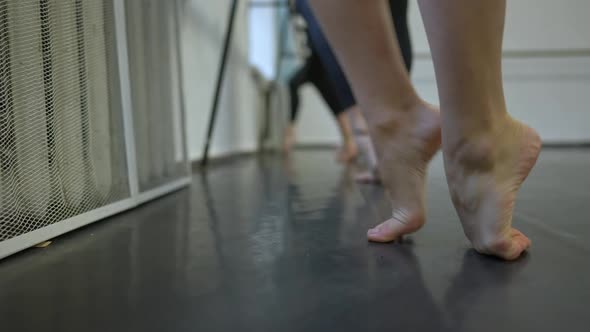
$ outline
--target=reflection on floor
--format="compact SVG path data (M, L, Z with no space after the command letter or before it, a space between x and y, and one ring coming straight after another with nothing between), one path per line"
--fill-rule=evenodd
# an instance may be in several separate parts
M33 249L0 262L0 325L2 331L233 331L554 331L562 329L585 330L590 320L587 310L590 303L589 253L590 217L587 206L590 197L589 152L582 150L546 150L521 193L515 215L515 224L533 239L533 249L522 259L511 264L480 256L470 250L449 200L440 159L431 167L428 191L428 225L419 233L396 244L368 244L365 239L365 229L387 216L388 208L381 188L355 185L346 170L334 163L332 151L300 151L287 162L278 157L252 158L217 167L202 175L196 173L193 186L140 208L58 238L47 249Z

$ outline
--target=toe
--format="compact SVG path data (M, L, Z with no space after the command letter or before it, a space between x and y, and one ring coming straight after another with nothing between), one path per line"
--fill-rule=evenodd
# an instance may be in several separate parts
M368 230L367 235L368 240L374 242L389 242L394 240L391 235L391 232L386 232L390 234L386 234L382 229L382 224Z
M529 248L531 245L531 241L528 237L518 230L516 229L512 229L512 238L516 241L517 241L521 242L524 247L525 245L525 250Z
M390 219L380 224L375 227L368 230L367 235L369 241L376 242L382 242L382 243L394 241L397 237L398 232L393 226L392 228L390 224L392 220Z
M530 247L531 243L530 239L521 232L515 229L512 229L509 238L499 241L489 248L489 253L496 256L506 260L514 260L520 257L522 253Z
M512 239L513 245L515 252L515 258L517 258L525 251L531 246L531 240L527 237L521 232L513 228L512 233Z
M412 216L409 215L403 218L396 218L394 212L394 217L389 219L368 231L367 234L369 241L376 242L391 242L396 240L403 235L412 233L418 230L424 224L424 220L420 214Z

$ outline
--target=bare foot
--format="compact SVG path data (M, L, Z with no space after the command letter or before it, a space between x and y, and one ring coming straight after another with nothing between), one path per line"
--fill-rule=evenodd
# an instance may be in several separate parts
M341 163L346 164L351 162L355 160L358 154L358 151L356 143L353 138L346 138L342 147L339 151L337 157L337 161Z
M428 164L440 147L441 141L440 116L438 109L431 105L422 102L407 111L384 113L381 119L373 117L369 124L376 151L379 158L379 170L383 183L388 191L393 205L392 217L368 231L367 236L370 241L379 242L388 242L396 240L402 235L414 232L421 228L425 222L424 201L424 187Z
M466 235L470 240L477 251L483 254L494 255L507 260L516 259L531 245L531 241L523 234L512 227L512 214L517 192L535 164L541 149L541 140L535 130L507 116L493 133L472 139L460 140L449 149L445 148L445 167L451 196Z
M380 184L381 180L377 169L373 169L375 170L369 170L358 172L354 177L356 182L363 184Z
M289 154L292 149L295 139L295 130L294 125L290 125L286 128L283 140L283 153L288 154Z
M356 181L360 183L380 183L380 178L378 172L377 159L375 149L373 145L372 141L367 132L357 131L355 134L355 140L357 144L359 151L359 156L361 160L361 164L363 164L367 171L359 173L355 176Z

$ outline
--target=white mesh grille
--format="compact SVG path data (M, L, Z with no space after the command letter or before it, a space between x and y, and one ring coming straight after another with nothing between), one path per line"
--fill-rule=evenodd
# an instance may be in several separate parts
M148 190L174 179L187 176L188 171L184 146L184 137L180 99L179 71L176 23L176 1L146 0L126 0L127 26L132 97L133 102L139 185L141 191Z
M124 140L114 45L113 12L111 0L0 0L0 148L1 154L0 177L0 241L32 231L129 196Z

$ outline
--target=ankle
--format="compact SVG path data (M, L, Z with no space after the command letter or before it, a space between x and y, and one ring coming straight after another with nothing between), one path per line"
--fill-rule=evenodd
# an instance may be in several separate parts
M465 137L456 139L451 143L444 144L443 149L447 159L451 161L451 163L462 168L475 171L486 172L492 170L494 166L494 138L488 135L483 134L476 137Z
M342 142L345 147L348 146L352 146L356 147L356 141L354 136L352 135L346 135L342 137Z
M496 133L504 131L507 127L516 121L507 112L502 109L495 111L481 111L470 109L470 112L443 112L443 126L446 132L458 137L469 137L487 135L492 135Z
M295 129L295 124L290 123L290 125L289 123L285 129L285 132L288 134L292 134L294 133L296 128Z
M370 131L374 135L381 133L388 135L399 133L404 133L411 136L418 136L423 139L430 140L435 138L440 142L436 145L440 146L441 121L439 111L436 107L420 100L415 103L410 105L406 105L403 110L397 109L391 109L388 111L382 111L379 115L374 117L368 122Z
M394 103L389 103L386 105L372 105L372 107L365 107L365 116L367 125L369 128L383 124L394 122L410 113L412 113L427 104L423 100L416 96L416 97L409 96L409 97L398 100Z
M461 156L474 156L474 158L481 158L485 159L491 156L498 140L502 139L517 122L507 113L500 113L488 119L482 119L471 121L453 121L453 124L444 124L446 134L443 140L443 148L446 154L454 160L461 159Z

